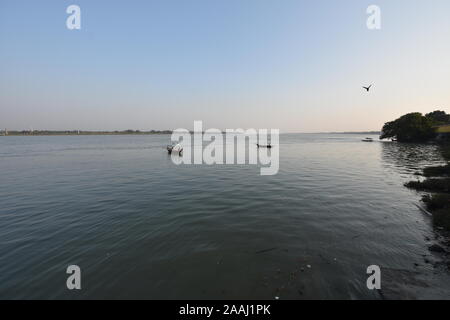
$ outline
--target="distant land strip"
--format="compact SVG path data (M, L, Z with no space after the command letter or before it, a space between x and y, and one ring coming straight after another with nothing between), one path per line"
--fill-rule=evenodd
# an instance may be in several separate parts
M382 133L379 131L359 131L355 132L327 132L330 134L364 134L375 135L379 135Z
M49 136L72 135L141 135L164 134L171 134L174 132L171 130L152 130L148 131L134 130L110 131L96 131L74 130L10 130L0 130L0 136ZM375 135L379 135L382 133L379 131L361 131L357 132L322 132L318 134L360 134ZM190 133L194 133L193 131L189 131ZM221 132L224 134L226 132Z
M93 131L71 130L60 131L46 130L33 130L11 131L3 130L0 134L4 136L45 136L68 135L140 135L163 134L172 134L172 130L157 130L145 131L135 130L113 131Z

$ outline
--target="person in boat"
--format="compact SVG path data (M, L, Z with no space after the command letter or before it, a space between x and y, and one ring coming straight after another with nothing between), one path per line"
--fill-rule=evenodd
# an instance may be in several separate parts
M181 157L181 155L183 151L183 147L179 144L175 145L169 145L167 146L167 150L169 154L176 153L178 153Z
M268 149L272 148L271 144L269 143L268 145L264 146L262 146L257 143L258 144L256 144L258 148L265 148L263 147L268 148L270 148Z

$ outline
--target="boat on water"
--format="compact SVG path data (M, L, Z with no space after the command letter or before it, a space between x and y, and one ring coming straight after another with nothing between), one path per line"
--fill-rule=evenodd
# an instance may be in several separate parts
M271 144L265 145L263 145L257 144L257 147L260 148L266 148L271 149L272 148Z
M373 138L370 138L368 137L362 140L364 142L373 142L374 141Z
M182 148L181 144L177 144L175 145L169 145L167 146L167 150L169 155L173 153L176 153L180 155L181 156L183 150L183 146Z

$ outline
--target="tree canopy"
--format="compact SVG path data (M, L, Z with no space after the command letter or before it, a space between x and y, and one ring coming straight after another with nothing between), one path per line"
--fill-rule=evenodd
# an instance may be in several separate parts
M382 129L382 133L379 139L395 138L401 142L421 142L429 140L435 136L435 131L433 127L435 124L433 117L437 116L440 119L441 114L435 113L427 114L433 116L424 116L420 113L409 113L393 121L385 123Z
M443 111L436 110L438 111L434 111L425 115L425 117L431 120L434 125L442 125L450 123L450 115Z

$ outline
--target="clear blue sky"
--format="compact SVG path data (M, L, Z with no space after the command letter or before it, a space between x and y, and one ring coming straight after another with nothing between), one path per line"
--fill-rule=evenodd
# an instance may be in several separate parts
M12 129L81 129L86 130L157 129L192 128L194 120L202 120L207 128L278 128L285 132L379 130L384 122L410 111L428 112L438 107L450 112L450 1L446 0L370 0L309 0L188 0L132 1L42 0L38 1L0 0L0 127ZM366 9L371 3L381 7L383 29L375 31L366 28ZM67 30L66 25L66 8L72 4L81 6L81 30ZM372 83L374 90L367 95L360 86Z

